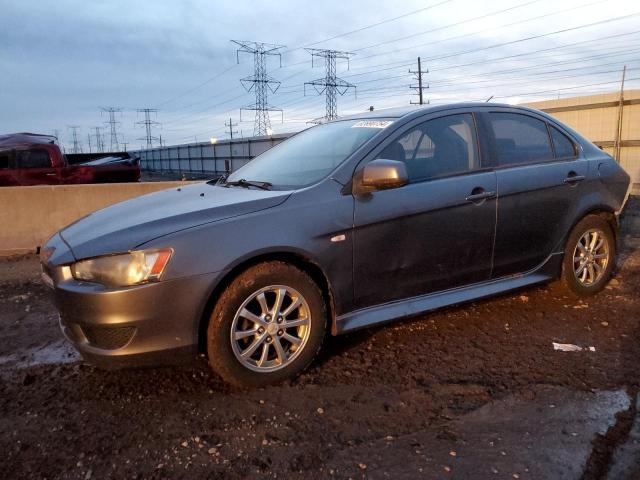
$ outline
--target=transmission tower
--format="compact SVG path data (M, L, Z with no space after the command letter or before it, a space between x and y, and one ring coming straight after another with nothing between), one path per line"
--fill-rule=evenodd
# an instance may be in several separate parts
M116 113L121 113L123 111L119 108L111 107L101 108L101 113L108 113L109 117L109 121L104 123L109 124L110 130L110 152L114 152L119 151L119 145L116 127L121 122L115 121Z
M230 128L224 132L229 134L231 139L233 139L235 133L236 135L238 132L236 129L234 132L233 128L238 126L238 124L237 123L233 123L231 118L229 118L229 123L226 123L225 121L225 127L226 127Z
M98 153L103 153L104 151L104 139L103 135L101 131L104 127L96 126L91 128L94 130L95 145L97 154Z
M428 73L428 69L425 71L422 70L421 62L421 58L418 56L418 70L416 71L409 70L409 73L414 74L418 82L418 86L410 85L410 88L416 91L420 101L416 102L410 101L410 104L417 104L422 105L424 104L423 91L429 88L429 85L423 86L423 74ZM425 101L428 105L429 100Z
M56 139L56 141L55 143L59 145L60 143L60 131L58 129L54 129L53 131L53 135Z
M121 143L123 147L123 151L126 152L127 152L127 147L129 144L130 143L124 141Z
M68 126L68 127L72 132L73 145L71 153L75 154L82 153L82 147L80 142L78 138L78 130L81 126L74 125L72 126Z
M333 50L319 49L307 49L307 50L312 56L312 68L314 65L314 59L319 58L324 58L325 70L326 70L325 77L305 83L304 88L306 96L306 85L312 85L319 95L325 93L326 99L326 113L324 117L314 120L314 124L323 121L329 121L338 117L337 110L337 95L343 95L351 88L355 90L356 86L339 78L336 76L336 59L346 59L348 61L352 53Z
M281 64L281 54L277 51L285 46L247 41L241 41L231 40L240 47L237 50L237 60L239 64L239 53L248 53L253 54L254 60L254 75L246 77L239 81L249 93L252 89L255 93L255 103L241 108L239 113L242 117L242 110L255 110L254 135L261 136L270 134L271 129L270 124L269 111L280 111L283 120L282 109L271 106L268 102L268 92L275 93L280 86L280 82L268 75L266 66L267 60L267 56L278 56Z
M92 149L91 134L89 133L87 133L88 147L89 152L90 154L92 153Z
M139 113L144 113L145 119L134 124L139 125L144 125L146 130L146 137L138 138L138 140L146 140L146 144L148 149L153 148L153 141L159 138L152 135L152 129L160 124L159 122L151 120L151 114L153 113L157 115L157 109L143 108L136 111Z

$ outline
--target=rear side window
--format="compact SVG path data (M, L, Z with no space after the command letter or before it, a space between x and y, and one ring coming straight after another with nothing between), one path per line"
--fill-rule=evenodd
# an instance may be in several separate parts
M467 172L476 168L478 160L475 126L472 114L456 114L427 121L411 129L386 147L377 158L401 161L405 163L410 182L417 182L439 177Z
M47 168L51 167L51 163L49 155L47 151L43 149L35 149L29 150L16 151L16 156L15 160L17 168Z
M556 128L550 125L551 134L555 150L556 158L573 158L577 156L577 151L574 143L564 134Z
M553 160L553 154L546 123L535 118L523 114L503 113L489 113L490 120L494 133L498 158L497 162L499 166L510 165L526 164Z

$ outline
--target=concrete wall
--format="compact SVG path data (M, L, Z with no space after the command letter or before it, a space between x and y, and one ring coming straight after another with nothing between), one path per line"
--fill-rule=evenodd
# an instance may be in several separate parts
M93 185L67 185L20 187L0 187L0 255L33 252L58 230L78 219L94 211L112 204L148 193L183 185L185 182L152 182L146 183L97 184Z

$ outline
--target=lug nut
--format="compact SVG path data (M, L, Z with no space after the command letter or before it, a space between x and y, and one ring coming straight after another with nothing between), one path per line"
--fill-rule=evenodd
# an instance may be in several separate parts
M283 318L282 316L278 316L277 319L277 323L281 323L283 322Z
M272 342L272 337L270 336L268 336L266 340L269 344L270 343Z
M280 330L278 330L277 334L279 335L277 336L282 336L284 332L281 328Z
M263 329L265 328L261 327L258 329L258 333L261 334L263 334L265 330Z
M267 321L271 321L271 317L272 319L271 315L267 314L265 317L266 322Z

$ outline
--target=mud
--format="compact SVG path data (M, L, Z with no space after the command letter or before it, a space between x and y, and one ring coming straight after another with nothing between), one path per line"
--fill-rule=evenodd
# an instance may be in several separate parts
M328 339L318 360L302 376L285 384L253 391L231 390L210 371L204 357L187 366L105 372L83 363L61 341L56 314L45 287L39 283L37 258L23 256L0 261L0 478L510 478L605 478L620 447L626 442L637 409L630 406L640 385L640 202L632 201L623 221L620 258L614 281L599 296L579 301L550 285L446 310L389 326ZM629 396L625 407L613 406L595 420L584 413L584 402L598 402L599 391ZM493 464L485 452L492 437L505 439L520 456L502 458L499 449ZM595 351L554 352L552 342L595 347ZM548 417L540 405L566 403L563 416ZM498 423L477 415L489 408ZM523 411L531 425L526 431L521 428Z

